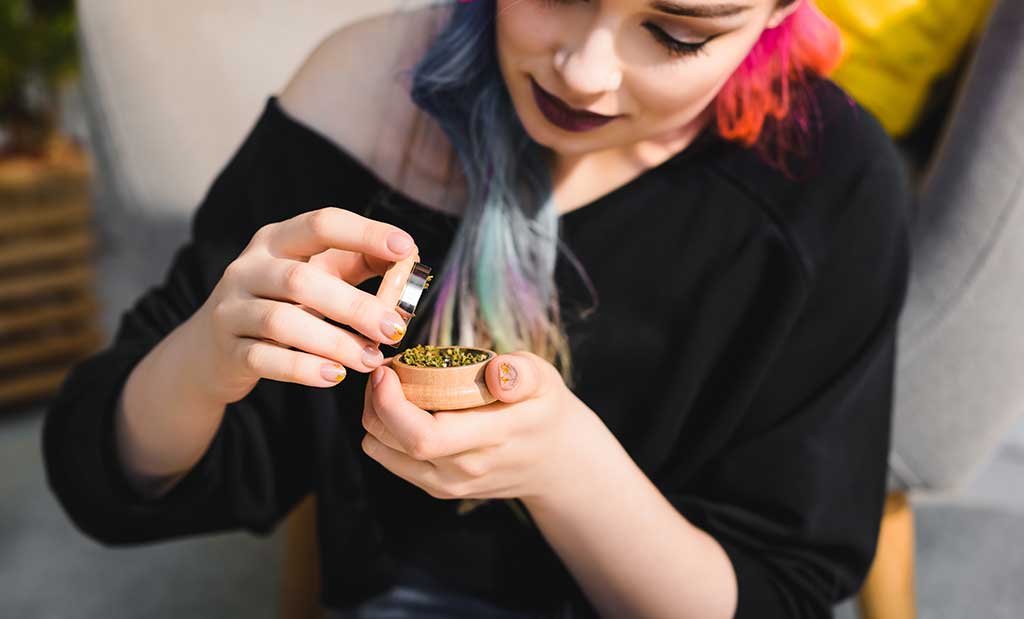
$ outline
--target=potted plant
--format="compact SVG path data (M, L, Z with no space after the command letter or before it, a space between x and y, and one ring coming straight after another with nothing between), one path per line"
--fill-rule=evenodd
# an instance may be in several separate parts
M79 70L73 5L70 0L0 0L0 133L0 157L23 156L44 156L49 146L59 115L60 91L77 76Z
M94 243L89 200L90 169L83 148L58 132L62 92L77 77L78 63L73 6L70 0L0 0L0 409L19 408L49 396L59 387L71 365L96 349L103 339L96 320L97 309L91 260Z

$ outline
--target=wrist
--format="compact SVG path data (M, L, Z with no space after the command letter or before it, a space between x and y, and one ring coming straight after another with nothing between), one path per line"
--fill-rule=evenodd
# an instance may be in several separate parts
M531 510L535 508L553 507L563 502L577 500L585 490L588 478L594 474L596 462L605 462L612 452L623 449L615 437L596 413L574 397L575 404L564 421L562 438L559 442L560 448L555 457L549 459L550 465L541 484L536 491L520 498Z
M166 341L167 349L162 352L166 355L167 375L175 377L175 383L181 394L203 408L222 407L243 397L252 387L255 381L238 381L236 376L230 376L225 373L226 368L214 358L213 341L204 328L201 315L197 312L171 333Z

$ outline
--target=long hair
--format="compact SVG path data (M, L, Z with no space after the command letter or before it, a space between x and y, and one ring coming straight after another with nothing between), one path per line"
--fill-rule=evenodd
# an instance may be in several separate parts
M590 291L593 311L598 295L585 271L559 239L559 219L551 196L550 151L532 140L521 125L500 72L495 46L495 0L454 0L451 16L411 71L410 96L417 106L435 120L449 139L467 182L467 199L450 251L423 300L424 310L430 316L429 333L418 338L424 344L486 347L502 353L526 349L552 362L570 387L574 383L568 339L563 332L555 270L558 249L563 251ZM781 118L794 109L793 89L800 85L800 71L806 69L824 74L839 59L838 31L806 0L794 0L804 4L777 27L766 31L714 102L719 135L747 146L757 146L767 117Z

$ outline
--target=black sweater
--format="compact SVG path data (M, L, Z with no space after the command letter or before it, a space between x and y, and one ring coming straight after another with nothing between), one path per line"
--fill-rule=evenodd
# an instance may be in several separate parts
M817 150L799 166L804 178L794 182L752 152L706 131L689 148L613 191L561 217L562 237L594 283L598 303L588 316L583 311L593 300L560 254L558 275L575 369L577 396L598 414L641 468L686 519L712 534L728 553L738 575L740 617L830 617L833 603L857 591L873 557L885 491L897 325L909 276L910 179L896 149L874 118L829 80L815 83L821 129ZM398 566L419 566L437 585L475 593L513 607L547 606L559 599L574 598L581 617L594 613L582 592L543 536L498 500L460 517L453 501L436 499L386 470L362 452L362 396L368 375L354 372L337 387L321 389L263 379L243 400L230 404L208 451L177 487L157 501L143 500L131 491L115 459L113 420L116 401L131 369L168 333L196 311L260 226L331 204L398 225L415 237L424 264L441 266L459 220L395 192L340 145L286 114L272 95L251 132L215 180L192 219L191 240L180 248L164 278L123 314L111 345L74 367L46 413L43 447L49 485L81 531L105 544L129 544L242 528L265 535L309 492L316 492L324 605L352 606L399 580ZM420 314L411 323L411 333L428 321ZM379 277L359 287L373 293Z

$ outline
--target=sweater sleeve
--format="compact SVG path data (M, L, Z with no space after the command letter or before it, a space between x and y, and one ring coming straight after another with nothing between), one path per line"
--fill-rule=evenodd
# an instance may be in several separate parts
M191 237L176 253L161 283L147 290L121 317L115 335L107 347L73 367L46 411L42 435L43 458L49 486L72 521L84 533L105 544L128 544L241 528L264 534L309 490L311 469L308 420L285 404L295 385L263 380L244 399L228 405L221 424L202 458L170 492L155 500L144 499L131 489L115 455L114 418L121 392L131 370L167 335L189 318L205 302L227 265L238 256L256 229L274 219L263 195L280 195L280 188L267 185L289 172L285 167L277 169L275 135L265 113L212 185L191 220Z
M908 224L913 196L905 168L883 163L871 166L857 183L856 191L832 223L827 255L811 279L807 295L733 438L699 471L696 482L685 489L664 488L666 496L688 520L713 535L730 557L738 582L738 619L831 617L833 605L858 591L873 559L885 494L895 367L897 321L905 301L910 261Z

